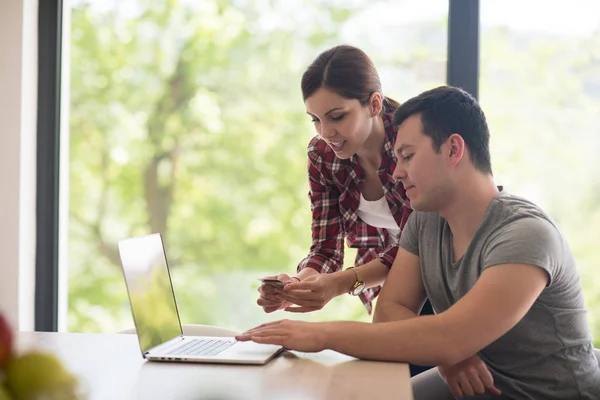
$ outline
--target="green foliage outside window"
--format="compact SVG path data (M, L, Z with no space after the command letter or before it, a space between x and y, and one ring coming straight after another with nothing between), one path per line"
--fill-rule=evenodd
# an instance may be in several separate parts
M317 53L348 38L372 56L382 75L385 94L401 101L445 81L447 16L358 32L365 19L404 7L405 1L358 1L347 4L317 0L295 2L146 0L111 4L82 2L72 5L68 38L70 47L69 174L69 286L68 329L73 331L112 332L133 326L116 245L117 239L159 231L164 237L182 322L218 325L243 330L258 323L290 316L283 312L267 315L256 305L257 276L293 271L310 246L310 212L307 194L306 147L314 132L303 106L298 82L304 69ZM600 222L600 177L595 168L600 133L594 125L600 105L599 64L600 30L586 40L566 37L559 40L534 34L522 36L502 27L482 31L481 101L492 130L492 160L497 180L515 194L533 195L560 225L571 244L579 264L597 347L600 339L600 276L595 270L600 261L597 245ZM370 320L358 298L343 295L316 313L291 316L308 320ZM346 253L347 265L352 263L354 250ZM295 4L294 12L282 10Z

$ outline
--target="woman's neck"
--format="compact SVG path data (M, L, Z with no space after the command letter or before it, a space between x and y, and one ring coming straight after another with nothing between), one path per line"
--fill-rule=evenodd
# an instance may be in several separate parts
M377 116L374 120L371 131L361 148L357 151L357 155L360 161L370 164L376 168L380 167L385 139L385 129L382 116Z

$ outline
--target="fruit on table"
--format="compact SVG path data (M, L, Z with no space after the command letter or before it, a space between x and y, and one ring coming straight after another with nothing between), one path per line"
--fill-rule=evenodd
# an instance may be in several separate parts
M13 341L14 337L12 329L6 318L0 313L0 370L4 369L8 363L13 351Z
M64 366L60 360L53 354L36 350L33 350L13 358L6 368L6 383L16 399L27 399L39 396L50 399L55 398L76 398L75 394L77 386L77 378L70 373ZM64 396L71 393L69 397Z
M6 388L2 385L0 385L0 400L11 400L12 398L9 394Z

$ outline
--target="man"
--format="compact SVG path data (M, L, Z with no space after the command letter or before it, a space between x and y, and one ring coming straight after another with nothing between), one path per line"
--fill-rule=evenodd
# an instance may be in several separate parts
M414 397L438 399L478 395L482 398L538 399L600 399L600 370L593 351L583 295L573 256L566 241L550 218L533 203L505 192L494 184L489 151L489 133L484 114L475 99L460 89L440 86L409 100L394 113L394 123L398 128L395 149L398 159L394 177L404 185L413 210L400 239L400 247L377 304L373 324L350 322L308 323L297 321L280 321L262 325L243 334L238 339L281 345L298 351L318 351L328 348L359 358L437 365L438 369L413 378ZM430 300L437 315L416 317L426 297ZM315 290L309 282L289 284L286 289Z

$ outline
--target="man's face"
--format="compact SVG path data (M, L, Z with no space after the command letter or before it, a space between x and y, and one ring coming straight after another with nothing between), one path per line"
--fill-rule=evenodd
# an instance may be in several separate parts
M443 145L440 154L435 151L430 137L422 133L421 116L417 114L409 117L399 126L395 146L395 153L398 160L393 175L395 179L401 181L405 189L412 208L421 211L438 211L448 192L450 185L447 163L445 161L445 146Z

